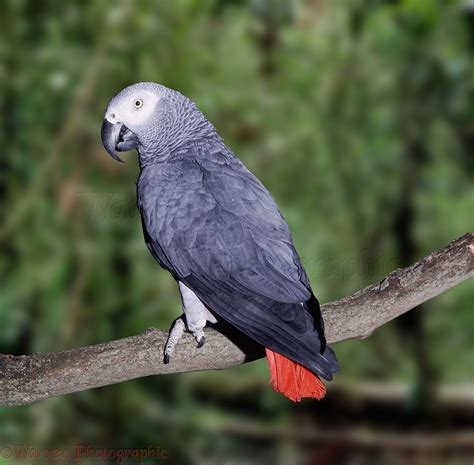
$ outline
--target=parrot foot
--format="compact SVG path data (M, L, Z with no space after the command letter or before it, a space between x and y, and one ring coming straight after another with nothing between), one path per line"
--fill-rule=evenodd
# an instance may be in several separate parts
M195 322L190 329L185 322L185 318L182 316L175 320L169 332L167 341L165 345L164 354L164 363L167 364L169 363L175 347L185 331L191 332L197 342L197 348L201 348L205 342L205 337L203 328L206 322L205 320L198 325L197 326Z
M167 341L165 345L164 354L164 363L167 364L170 362L171 356L174 350L174 348L177 343L181 338L184 332L185 328L185 323L183 317L178 317L174 322L169 332Z
M196 340L198 344L197 343L197 348L201 348L204 345L205 341L204 331L202 329L198 331L192 333Z

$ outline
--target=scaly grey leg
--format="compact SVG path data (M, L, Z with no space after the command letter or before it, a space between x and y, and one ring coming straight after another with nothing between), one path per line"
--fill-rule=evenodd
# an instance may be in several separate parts
M170 330L164 351L164 363L169 363L175 346L182 336L185 330L192 333L198 344L197 347L199 348L203 346L205 342L204 328L208 320L215 324L217 321L213 314L208 310L190 288L179 282L179 288L182 300L182 305L184 314L175 320Z
M165 346L164 353L164 362L165 364L169 363L172 354L174 350L174 348L177 343L181 338L184 332L185 328L185 323L183 318L184 314L183 316L177 318L174 322L169 332L168 338Z

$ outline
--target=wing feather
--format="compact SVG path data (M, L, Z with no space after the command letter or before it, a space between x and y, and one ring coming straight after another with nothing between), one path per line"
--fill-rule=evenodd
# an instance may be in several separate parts
M311 311L307 304L313 296L309 282L293 243L288 227L271 195L258 180L230 153L210 151L204 154L192 152L183 157L157 165L151 165L143 170L138 183L139 205L148 247L157 260L177 278L191 288L209 308L264 346L298 361L327 379L331 378L338 365L330 348L324 349L324 337L319 306Z

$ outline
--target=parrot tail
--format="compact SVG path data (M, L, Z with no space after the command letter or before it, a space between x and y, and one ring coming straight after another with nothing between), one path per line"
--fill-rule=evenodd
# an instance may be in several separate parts
M305 397L320 399L324 397L326 393L326 387L317 375L302 365L266 348L265 350L270 370L270 382L274 390L281 393L294 402L298 402Z

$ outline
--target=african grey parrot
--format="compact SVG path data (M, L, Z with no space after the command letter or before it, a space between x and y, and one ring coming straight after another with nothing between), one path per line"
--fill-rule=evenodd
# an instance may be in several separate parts
M145 82L129 86L112 98L107 107L101 134L105 149L115 159L121 161L117 153L137 149L141 171L137 183L137 198L146 244L152 255L176 279L182 299L183 314L172 326L165 348L164 361L168 364L176 343L185 331L191 332L201 347L205 340L203 329L208 321L215 323L220 317L266 348L272 384L275 389L295 401L305 397L322 398L326 390L319 376L329 380L339 368L334 352L326 345L323 321L319 305L292 241L289 229L270 193L224 143L214 127L190 100L178 92L155 83Z

